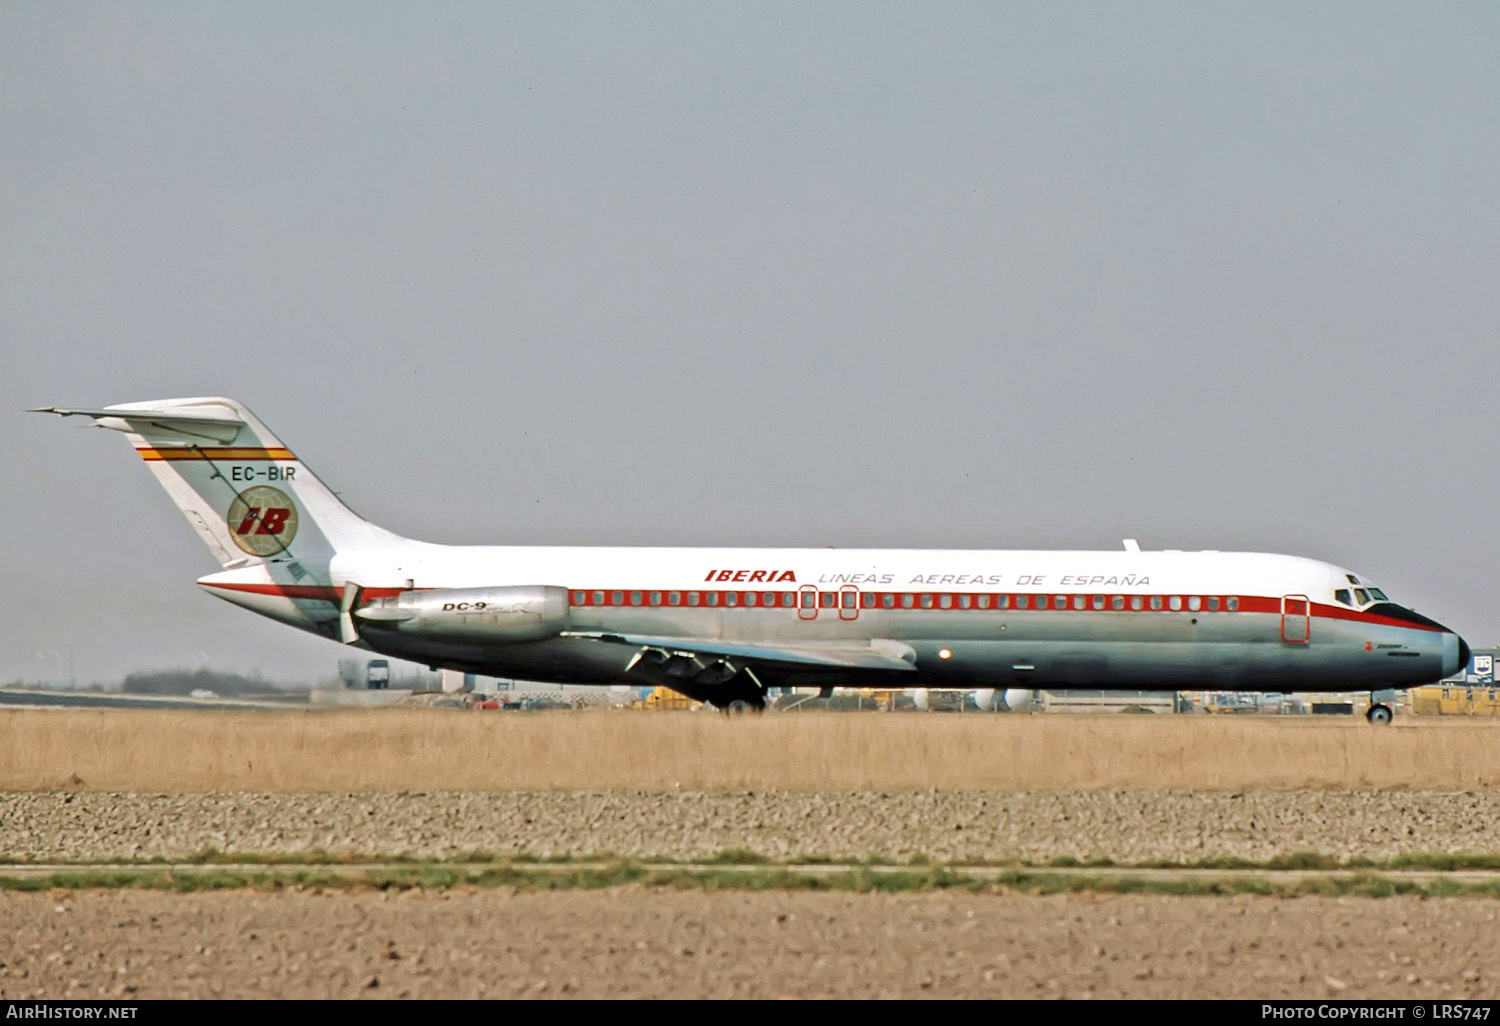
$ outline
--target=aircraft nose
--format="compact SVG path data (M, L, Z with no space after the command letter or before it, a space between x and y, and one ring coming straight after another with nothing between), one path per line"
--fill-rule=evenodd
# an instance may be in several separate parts
M1443 677L1450 677L1465 670L1469 664L1472 651L1466 641L1456 634L1451 632L1444 638L1443 655Z

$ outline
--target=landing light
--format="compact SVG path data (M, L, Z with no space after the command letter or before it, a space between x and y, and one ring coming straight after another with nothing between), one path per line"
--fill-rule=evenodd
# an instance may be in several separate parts
M945 660L950 658L952 654L950 650L945 648L939 650L938 657Z

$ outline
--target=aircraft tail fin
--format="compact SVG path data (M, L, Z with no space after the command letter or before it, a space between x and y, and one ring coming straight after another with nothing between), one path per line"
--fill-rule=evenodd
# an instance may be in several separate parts
M122 431L221 565L227 568L270 562L292 563L294 577L302 561L324 564L339 550L396 538L355 514L242 404L223 397L169 399L117 405L99 409L45 408L33 411L93 418L97 426Z

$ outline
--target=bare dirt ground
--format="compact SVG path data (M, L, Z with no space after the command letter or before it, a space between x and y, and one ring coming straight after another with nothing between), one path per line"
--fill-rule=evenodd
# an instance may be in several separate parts
M594 892L200 893L104 892L0 895L0 998L478 998L743 998L922 997L959 998L1500 998L1500 975L1488 953L1500 948L1500 903L1488 900L1199 898L1135 895L905 895L681 891L624 888Z
M180 858L211 848L229 852L297 853L317 848L333 853L441 857L469 851L544 856L610 854L685 860L708 858L729 850L748 850L780 861L805 857L999 861L1106 858L1119 862L1162 860L1183 863L1226 857L1260 860L1308 852L1340 859L1436 853L1500 854L1500 791L1263 790L1259 791L1101 791L743 792L538 791L320 794L143 794L88 792L0 792L0 856L33 861L164 857Z
M1500 855L1500 749L1496 725L1375 730L1317 724L1085 723L993 718L772 717L740 726L713 720L602 716L553 719L71 716L0 716L0 858L28 861L182 858L212 848L227 852L445 856L472 851L545 856L611 854L688 860L743 849L781 860L813 857L1046 862L1057 857L1186 863L1231 857L1257 861L1305 852L1341 859L1448 853ZM927 892L906 895L631 888L556 891L0 892L0 997L998 997L1499 998L1500 900L1474 898L1302 898Z

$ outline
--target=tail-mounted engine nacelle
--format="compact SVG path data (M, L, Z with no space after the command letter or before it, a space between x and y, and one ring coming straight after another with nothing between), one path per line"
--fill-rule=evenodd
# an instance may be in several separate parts
M363 630L391 630L407 635L470 641L519 642L552 638L568 627L568 591L556 586L514 586L490 588L415 590L377 600L353 611Z

